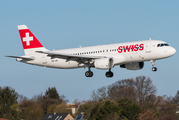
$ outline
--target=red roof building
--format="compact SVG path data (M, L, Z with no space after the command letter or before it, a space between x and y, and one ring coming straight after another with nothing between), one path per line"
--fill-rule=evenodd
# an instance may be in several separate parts
M0 120L7 120L9 119L0 118Z

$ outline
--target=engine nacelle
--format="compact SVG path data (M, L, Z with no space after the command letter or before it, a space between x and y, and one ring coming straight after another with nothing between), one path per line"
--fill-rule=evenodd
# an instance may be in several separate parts
M135 62L131 63L127 63L119 66L122 68L125 68L129 70L139 70L143 68L144 66L144 62Z
M114 60L111 58L102 58L100 59L96 59L94 63L95 68L100 69L109 69L113 67L114 65Z

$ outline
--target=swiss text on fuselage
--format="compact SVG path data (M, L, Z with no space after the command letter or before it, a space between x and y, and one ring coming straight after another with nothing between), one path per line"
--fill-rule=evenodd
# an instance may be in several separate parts
M118 48L118 53L127 52L139 51L143 51L144 49L144 44L136 44L134 45L120 46Z

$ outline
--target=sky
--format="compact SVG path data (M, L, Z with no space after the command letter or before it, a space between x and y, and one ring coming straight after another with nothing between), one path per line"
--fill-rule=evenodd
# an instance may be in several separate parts
M32 0L28 1L22 0L2 0L0 3L0 50L0 87L8 86L12 87L18 93L30 98L41 93L44 94L48 87L56 87L59 94L61 95L65 95L69 102L73 102L76 98L80 101L90 99L92 91L97 89L103 86L107 86L119 80L130 78L134 78L138 76L146 76L151 78L157 89L157 95L161 95L174 96L179 89L179 76L178 72L179 64L179 55L178 51L179 37L179 0L147 0L115 0L111 1L107 0L67 0L69 1L63 0ZM152 72L152 66L150 62L145 62L144 68L142 70L132 71L120 68L119 66L115 66L112 70L114 73L114 78L106 78L105 74L108 70L100 70L92 68L94 75L91 79L84 76L87 69L82 68L78 69L56 69L40 67L17 62L15 59L4 57L6 55L22 56L24 53L17 27L17 25L26 25L43 45L46 49L53 50L71 48L75 48L80 46L84 47L89 46L116 43L129 42L152 39L165 41L177 51L175 55L166 59L156 61L157 72Z

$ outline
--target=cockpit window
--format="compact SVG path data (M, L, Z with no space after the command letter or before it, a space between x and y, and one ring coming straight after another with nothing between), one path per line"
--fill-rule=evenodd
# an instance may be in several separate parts
M164 46L170 46L168 44L164 44Z
M162 44L158 44L157 47L170 46L166 43L160 43Z

